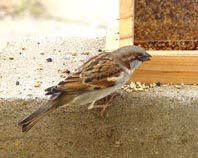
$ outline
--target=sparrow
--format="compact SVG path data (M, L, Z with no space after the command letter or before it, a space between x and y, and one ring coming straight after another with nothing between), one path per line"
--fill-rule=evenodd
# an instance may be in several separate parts
M95 103L104 98L107 97L123 86L129 79L137 67L145 61L150 60L151 55L146 52L142 47L129 45L120 48L114 51L108 52L103 52L93 57L86 62L80 67L73 72L69 72L67 77L56 85L45 89L46 95L50 95L48 102L30 115L18 122L18 126L22 127L22 132L26 132L30 130L37 122L47 114L51 112L60 107L67 106L88 105L88 109L94 108Z

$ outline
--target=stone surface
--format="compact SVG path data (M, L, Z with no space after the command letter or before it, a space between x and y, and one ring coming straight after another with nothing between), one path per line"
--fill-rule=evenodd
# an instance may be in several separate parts
M97 50L104 48L104 39L64 38L56 38L52 39L42 38L28 38L23 40L9 43L0 53L0 147L0 157L11 158L15 157L26 158L36 158L40 157L45 158L102 158L106 157L111 158L159 158L165 157L176 158L194 158L198 157L198 86L183 86L179 89L174 86L158 87L151 88L148 92L131 93L131 94L121 91L121 96L117 97L112 106L107 109L102 118L98 110L88 110L86 106L62 108L46 117L27 133L22 133L16 125L18 121L36 109L46 101L43 90L49 86L53 85L61 80L59 69L66 68L73 70L90 57L97 53ZM50 63L45 60L50 57L54 60ZM41 85L35 88L34 84L39 81ZM89 55L82 55L86 51L90 51ZM76 56L71 55L72 52L77 52ZM20 84L16 85L17 80Z

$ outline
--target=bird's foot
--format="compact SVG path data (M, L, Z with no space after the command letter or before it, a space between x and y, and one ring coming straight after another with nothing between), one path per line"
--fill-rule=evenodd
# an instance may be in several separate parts
M101 117L104 113L104 112L109 105L110 107L110 105L113 101L115 98L116 97L120 94L116 92L114 93L113 93L97 101L92 108L97 109L101 109L100 113Z

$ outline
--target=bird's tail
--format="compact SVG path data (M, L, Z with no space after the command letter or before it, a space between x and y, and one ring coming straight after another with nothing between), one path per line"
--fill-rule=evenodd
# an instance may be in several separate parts
M50 101L43 107L41 107L30 115L25 118L19 122L18 121L18 126L21 126L22 130L22 132L27 132L44 116L49 113L56 109L57 105L57 102L54 100L53 102L52 100Z

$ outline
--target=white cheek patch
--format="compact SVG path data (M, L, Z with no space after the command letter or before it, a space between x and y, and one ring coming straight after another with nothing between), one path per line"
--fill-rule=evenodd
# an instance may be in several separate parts
M136 69L138 67L142 64L142 61L136 60L132 61L132 63L130 65L131 69Z

